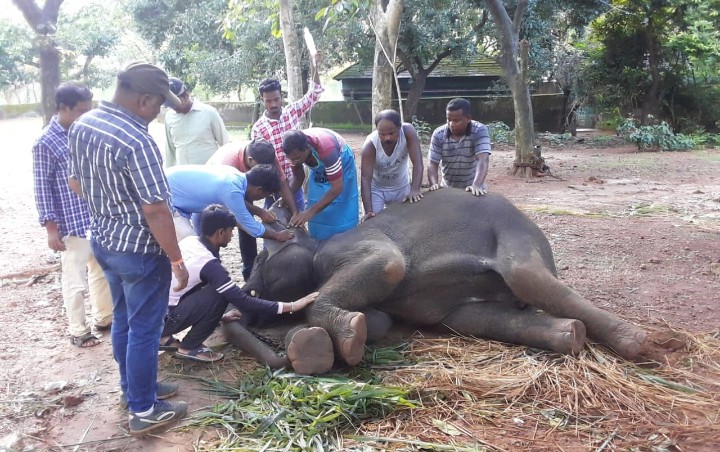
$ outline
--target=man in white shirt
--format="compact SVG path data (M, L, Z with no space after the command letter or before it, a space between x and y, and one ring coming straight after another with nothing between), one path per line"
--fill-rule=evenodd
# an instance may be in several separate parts
M224 122L216 109L195 99L191 98L187 86L178 78L170 77L170 89L182 102L180 106L170 108L165 116L165 127L167 140L165 160L165 167L189 164L205 164L218 148L230 141Z

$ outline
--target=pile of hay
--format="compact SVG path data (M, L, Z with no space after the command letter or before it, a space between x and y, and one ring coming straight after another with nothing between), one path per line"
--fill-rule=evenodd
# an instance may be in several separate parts
M411 450L504 451L527 450L654 450L713 450L720 440L720 339L710 334L698 336L686 335L685 347L663 363L630 363L591 343L579 355L574 357L487 341L456 337L437 339L414 338L400 347L369 349L363 366L320 377L303 377L288 372L252 371L239 376L237 383L208 382L213 390L228 397L228 401L196 416L190 427L217 432L217 441L204 442L204 450Z
M578 357L565 356L497 343L464 338L416 339L410 342L410 354L419 361L415 365L382 372L383 383L392 385L413 387L418 393L423 406L387 419L364 424L361 435L372 442L372 437L415 439L431 443L491 450L630 450L636 446L646 450L713 450L720 442L720 341L716 335L686 336L685 348L673 354L674 362L635 364L621 359L597 346L589 344ZM378 441L386 448L395 441Z

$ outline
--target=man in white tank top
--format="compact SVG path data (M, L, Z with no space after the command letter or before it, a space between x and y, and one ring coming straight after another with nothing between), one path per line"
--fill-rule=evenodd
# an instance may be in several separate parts
M387 204L409 201L417 202L424 196L420 193L423 170L423 163L419 137L414 127L408 123L402 123L398 112L391 110L382 110L374 119L376 129L367 137L362 150L361 173L361 197L365 214L361 221L371 218L384 209ZM408 160L413 163L412 178L410 178Z

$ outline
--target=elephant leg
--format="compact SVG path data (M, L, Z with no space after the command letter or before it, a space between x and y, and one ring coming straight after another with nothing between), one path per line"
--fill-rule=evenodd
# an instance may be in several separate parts
M285 340L287 355L293 370L297 373L308 375L315 375L324 373L328 371L332 368L335 356L331 339L327 332L323 329L319 327L310 327L304 325L293 328L289 331Z
M608 346L621 356L627 359L637 358L644 348L647 336L643 330L614 316L610 313L593 305L563 284L551 273L537 252L532 252L529 256L521 257L507 252L501 255L512 256L499 261L499 272L514 294L525 302L558 317L580 320L585 326L589 337Z
M585 327L580 320L556 318L534 309L518 309L508 303L502 302L475 302L461 305L450 314L442 321L442 325L452 332L464 335L468 335L549 350L566 354L576 354L582 349L585 339Z
M358 364L363 356L368 333L366 317L361 311L372 308L372 304L387 297L404 277L406 271L405 260L399 250L391 244L386 244L381 248L359 245L358 250L359 260L336 271L321 289L316 300L307 310L310 325L323 327L329 334L339 355L350 365Z
M376 341L384 337L390 330L393 324L392 318L388 314L375 309L369 308L362 311L365 317L367 328L367 341Z
M242 325L240 321L232 321L234 322L223 323L222 328L225 338L232 344L244 352L252 356L262 364L275 369L290 367L290 362L287 357L276 354L273 349L254 335Z

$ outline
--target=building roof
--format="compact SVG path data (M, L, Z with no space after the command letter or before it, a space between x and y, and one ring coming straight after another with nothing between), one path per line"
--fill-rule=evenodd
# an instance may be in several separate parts
M469 62L465 62L457 60L446 59L440 62L436 68L429 76L429 78L438 77L503 77L502 68L493 60L486 57L480 57ZM360 63L356 63L342 71L334 77L335 80L372 78L373 66L365 66ZM398 74L398 78L410 78L408 71L404 70Z

